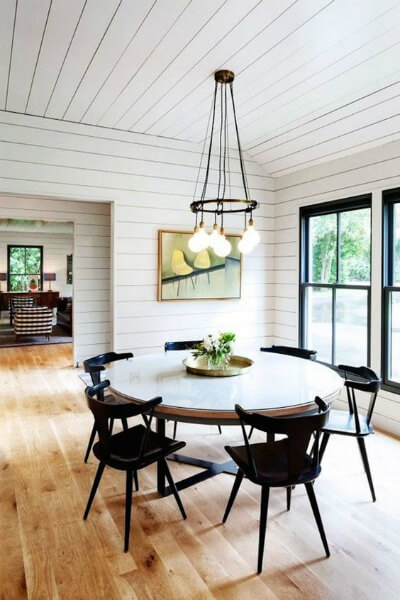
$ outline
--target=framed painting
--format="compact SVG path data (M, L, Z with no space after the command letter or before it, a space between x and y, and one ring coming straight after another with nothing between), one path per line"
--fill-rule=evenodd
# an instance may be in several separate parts
M188 244L193 232L159 230L158 246L159 250L158 281L158 300L192 300L215 299L229 299L241 297L241 279L242 261L241 254L238 249L239 235L226 235L233 248L227 257L220 257L210 248L197 252L192 252L189 248Z

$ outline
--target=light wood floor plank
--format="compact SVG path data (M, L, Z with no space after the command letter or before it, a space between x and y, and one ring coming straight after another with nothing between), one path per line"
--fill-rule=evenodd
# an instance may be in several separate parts
M72 356L69 344L0 349L0 599L98 600L281 600L370 600L383 597L387 600L398 600L400 587L400 488L399 484L400 441L380 432L366 441L377 494L377 502L372 504L356 441L333 436L324 458L323 473L314 486L331 550L331 559L326 559L304 488L294 490L291 512L286 512L285 490L271 490L263 574L256 575L260 489L244 480L227 523L221 521L233 480L231 476L222 474L180 493L189 518L183 522L173 497L160 498L155 490L156 470L154 465L139 473L140 493L134 493L130 553L123 553L125 474L107 468L88 519L85 523L82 516L97 465L93 454L85 466L83 458L93 419L87 407L78 371L71 366ZM178 438L188 441L185 453L220 461L226 460L225 444L241 444L241 433L238 427L224 427L221 437L215 427L178 424ZM176 479L195 473L197 468L172 462L171 471ZM172 433L172 422L166 428Z

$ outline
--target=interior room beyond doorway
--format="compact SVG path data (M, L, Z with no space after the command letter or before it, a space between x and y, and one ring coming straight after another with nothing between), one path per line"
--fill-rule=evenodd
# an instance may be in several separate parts
M0 225L0 347L25 346L44 344L71 343L73 328L73 253L74 227L73 222L2 218Z

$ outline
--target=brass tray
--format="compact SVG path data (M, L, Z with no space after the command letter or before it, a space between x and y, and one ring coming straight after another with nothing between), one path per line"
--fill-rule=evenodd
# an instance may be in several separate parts
M207 365L207 360L203 357L196 358L194 357L189 357L184 360L183 363L186 367L187 371L194 374L211 377L228 377L240 375L246 373L253 363L253 360L242 356L232 355L230 358L228 366L224 368L209 368Z

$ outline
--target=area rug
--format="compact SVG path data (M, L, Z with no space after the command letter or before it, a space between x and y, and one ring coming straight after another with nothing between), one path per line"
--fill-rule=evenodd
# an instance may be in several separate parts
M14 347L19 346L42 345L66 343L71 343L72 339L63 328L58 325L53 326L52 334L49 341L45 336L26 336L20 337L17 342L13 327L6 323L0 323L0 347Z

